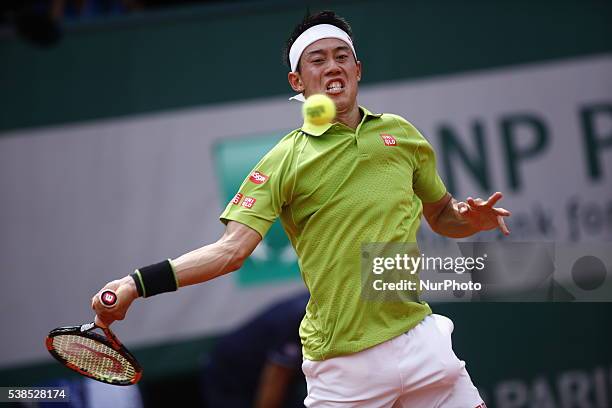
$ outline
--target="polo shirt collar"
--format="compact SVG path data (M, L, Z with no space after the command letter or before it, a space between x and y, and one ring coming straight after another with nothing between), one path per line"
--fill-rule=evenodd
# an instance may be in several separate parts
M304 123L300 130L304 133L313 136L321 136L330 129L333 125L333 123L329 123L324 125L315 125L308 123ZM361 123L363 123L369 119L374 118L380 118L383 114L376 114L371 112L363 106L359 106L359 109L363 112L363 117Z

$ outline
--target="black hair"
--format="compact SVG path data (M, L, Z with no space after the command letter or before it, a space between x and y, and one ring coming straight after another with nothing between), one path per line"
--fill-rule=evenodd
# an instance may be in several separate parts
M283 62L290 67L289 52L296 39L305 31L311 27L321 24L328 24L336 26L348 34L352 42L353 40L352 30L349 23L343 18L339 16L333 11L327 10L313 14L307 13L303 20L298 24L295 27L289 38L287 40L284 48L283 49ZM299 63L297 69L299 72Z

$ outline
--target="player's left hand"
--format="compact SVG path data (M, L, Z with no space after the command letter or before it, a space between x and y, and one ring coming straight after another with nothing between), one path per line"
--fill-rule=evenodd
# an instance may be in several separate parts
M457 205L459 212L473 227L479 231L484 231L499 228L504 235L509 235L510 232L504 221L504 217L510 216L511 212L503 208L493 206L504 196L501 192L496 192L486 200L479 198L468 197L466 202L459 202Z

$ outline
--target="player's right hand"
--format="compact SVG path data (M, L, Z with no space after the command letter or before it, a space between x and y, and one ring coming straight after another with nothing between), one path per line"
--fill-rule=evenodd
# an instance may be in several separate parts
M99 326L108 326L115 321L124 319L131 304L138 296L137 290L134 281L129 275L121 279L109 282L92 297L91 304L92 308L96 314L95 323ZM114 306L110 307L104 306L99 299L100 295L103 291L108 289L113 290L117 296L117 301Z

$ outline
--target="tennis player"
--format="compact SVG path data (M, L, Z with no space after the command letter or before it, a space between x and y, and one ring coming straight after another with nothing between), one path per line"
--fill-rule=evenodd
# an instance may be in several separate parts
M302 276L311 296L300 329L304 360L302 366L307 382L308 394L304 404L309 407L349 407L472 408L485 406L462 361L453 353L451 341L452 322L443 316L433 315L429 306L416 298L405 302L372 302L361 297L360 252L362 243L383 242L415 242L422 214L435 232L450 237L466 237L478 232L498 228L505 234L510 233L503 220L511 212L494 206L503 195L497 192L486 200L469 198L459 203L448 193L436 170L434 151L426 139L406 120L396 115L372 113L357 103L358 85L362 75L362 65L357 56L349 24L331 11L305 17L287 41L288 80L298 100L321 92L332 98L338 108L335 123L322 126L306 125L289 133L258 163L219 218L226 224L225 233L218 241L179 257L137 269L133 274L109 283L103 288L116 290L120 301L112 310L103 307L94 295L92 305L99 319L108 324L124 317L131 303L138 297L147 297L205 281L238 269L266 234L278 216L298 256Z

